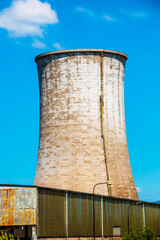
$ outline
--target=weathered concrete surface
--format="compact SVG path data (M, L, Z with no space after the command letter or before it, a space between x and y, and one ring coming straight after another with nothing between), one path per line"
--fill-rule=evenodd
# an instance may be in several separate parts
M36 59L38 67L40 91L40 132L38 161L34 185L64 189L76 191L92 193L94 185L99 182L104 182L109 181L111 185L100 185L96 187L96 193L118 197L134 199L138 198L131 171L126 138L124 110L124 69L126 56L120 53L103 51L76 50L72 52L64 52L40 55Z
M21 225L36 225L37 202L37 192L36 188L32 188L14 187L1 187L0 185L0 226Z

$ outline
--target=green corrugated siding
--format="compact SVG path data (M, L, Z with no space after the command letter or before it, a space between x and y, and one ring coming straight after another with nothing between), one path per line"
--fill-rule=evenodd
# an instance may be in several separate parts
M45 233L46 228L45 223L45 211L46 211L45 207L46 209L45 204L45 198L44 189L38 189L38 235L41 236L45 236L46 232Z
M129 223L129 227L134 230L139 229L139 230L143 230L143 209L142 205L136 204L132 205L130 205L129 212L130 212L129 215L130 216Z
M38 190L39 194L39 201L38 199L39 205L39 236L51 236L55 237L58 236L66 236L66 225L65 227L66 211L65 192L55 191L47 189L43 189L39 188Z
M121 232L122 234L128 231L128 224L127 209L129 204L128 201L124 200L118 200L120 201L121 209Z
M113 235L113 227L118 225L121 229L121 234L128 231L128 222L130 228L135 229L144 229L143 214L143 206L142 202L140 203L123 199L119 199L106 197L103 196L103 207L102 209L101 202L101 196L95 195L95 230L96 236L102 236L102 216L101 214L103 209L103 230L105 237ZM38 237L66 237L67 230L66 213L66 191L61 191L48 189L38 188L38 216L39 230ZM73 192L68 192L68 237L93 237L93 196L89 194L85 194ZM157 235L160 235L160 205L156 204L144 203L145 209L145 223L146 227L151 228L155 231ZM128 220L128 212L129 214L129 223Z
M157 235L160 236L160 207L156 206L155 207L155 232L157 232Z
M92 213L92 197L90 196L74 193L69 193L68 196L68 235L72 237L75 236L90 236L93 234L93 230Z
M86 195L74 193L69 193L68 196L68 234L70 237L79 236L93 236L93 199L91 195ZM101 202L100 197L95 197L95 232L97 236L101 236Z
M95 197L95 202L94 200L95 208L95 235L98 236L102 236L102 223L101 219L102 221L101 212L101 198L96 196Z
M104 236L110 236L112 233L112 218L111 203L111 199L105 199L104 197L103 202L103 215L104 231Z
M127 201L118 199L115 199L103 198L103 209L104 227L104 236L112 236L113 232L113 228L114 226L118 226L121 227L121 233L123 233L127 231L128 230L128 226L127 209L128 205Z
M160 208L159 206L145 203L145 213L146 219L145 217L146 221L146 227L153 229L157 234L159 237L160 235Z

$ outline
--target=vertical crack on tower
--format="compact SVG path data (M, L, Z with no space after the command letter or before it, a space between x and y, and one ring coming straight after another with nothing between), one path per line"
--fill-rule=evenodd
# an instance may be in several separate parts
M104 117L103 119L104 111L104 93L103 95L104 89L103 84L104 80L103 65L103 52L101 52L101 87L100 104L100 110L101 126L101 135L103 143L103 147L105 162L106 167L107 183L108 195L112 196L111 189L111 184L109 176L108 165L107 161L106 144L104 134Z

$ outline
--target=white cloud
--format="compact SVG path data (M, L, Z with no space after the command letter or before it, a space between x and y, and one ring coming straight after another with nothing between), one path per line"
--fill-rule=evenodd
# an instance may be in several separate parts
M104 15L104 19L105 19L109 21L115 21L115 19L108 15Z
M148 13L147 11L143 10L133 9L129 9L131 10L122 10L122 14L123 13L129 16L130 17L137 18L141 18L142 19L147 18L149 14Z
M21 168L22 167L18 165L14 165L14 168L17 169Z
M11 37L17 37L34 36L38 36L42 37L43 35L44 27L48 24L54 24L58 22L57 14L55 10L52 10L50 4L46 2L44 3L43 3L39 0L13 0L11 5L10 7L5 9L1 12L0 13L0 28L2 28L6 29Z
M94 13L94 11L90 9L83 7L76 7L76 10L80 12L84 13L88 15L93 15Z
M61 43L54 43L53 46L55 48L58 50L63 50L66 49L59 44Z
M75 8L76 12L78 12L88 16L97 21L97 20L100 21L106 19L104 20L111 21L115 21L116 19L107 14L103 14L94 10L86 8L81 6L80 8L79 6Z
M41 49L45 49L46 48L46 44L45 44L42 42L36 39L35 39L33 43L32 42L32 47Z
M144 191L139 187L136 187L138 193L139 191L139 193L142 192Z

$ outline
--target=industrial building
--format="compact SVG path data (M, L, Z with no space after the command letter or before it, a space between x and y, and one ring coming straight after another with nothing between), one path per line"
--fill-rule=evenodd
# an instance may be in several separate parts
M84 193L62 190L32 186L0 185L0 230L14 233L15 236L20 236L21 239L47 239L53 238L60 239L71 239L88 238L93 237L94 228L93 219L95 223L95 236L101 239L112 237L119 237L130 228L135 229L144 229L144 227L148 227L154 230L159 237L160 235L160 204L150 203L132 200L94 194L94 219L93 216L93 194Z
M159 237L160 235L160 204L151 203L139 201L131 170L126 137L124 106L124 73L127 56L123 53L100 49L82 49L78 50L68 50L45 53L37 56L35 60L38 68L40 95L40 126L38 158L34 186L8 185L0 185L0 231L10 232L22 239L69 239L79 240L94 237L101 239L113 237L120 238L129 228L142 230L146 227L152 228Z

